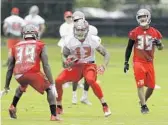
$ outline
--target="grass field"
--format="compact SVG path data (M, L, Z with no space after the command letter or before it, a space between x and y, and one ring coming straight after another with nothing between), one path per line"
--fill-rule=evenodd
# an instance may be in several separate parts
M126 42L128 41L124 38L109 38L106 40L113 41L113 40L117 42L113 43L108 43L108 50L111 55L111 60L108 68L103 76L98 76L98 78L101 82L101 85L104 92L104 95L112 112L112 116L105 118L103 113L102 108L98 100L94 95L90 88L89 94L89 98L93 105L89 106L82 104L81 105L80 100L76 106L71 104L72 91L72 87L64 89L63 104L65 113L62 115L63 121L59 123L49 121L50 117L49 109L48 104L46 99L46 95L41 95L34 90L30 86L26 93L22 97L18 105L17 110L18 119L14 120L10 119L8 113L8 109L14 95L15 89L18 85L14 78L12 79L11 84L11 91L7 96L2 97L1 102L1 119L2 125L53 125L57 124L66 125L168 125L168 77L167 73L168 69L168 57L167 59L168 48L161 52L156 51L155 55L155 59L156 83L161 86L161 89L156 89L152 97L149 101L148 104L150 111L150 113L146 115L141 115L140 110L135 83L132 70L132 63L130 71L126 74L123 73L124 54ZM60 54L60 49L52 44L52 46L48 44L48 51L49 59L54 79L57 76L61 69ZM6 67L2 67L1 70L2 77L1 82L1 87L4 87L5 77L6 71ZM7 52L5 47L2 47L1 53L2 55L2 60L6 59ZM101 56L97 55L97 63L101 64L102 60ZM78 99L79 101L83 90L79 89L78 88ZM46 39L48 43L56 42L55 40Z

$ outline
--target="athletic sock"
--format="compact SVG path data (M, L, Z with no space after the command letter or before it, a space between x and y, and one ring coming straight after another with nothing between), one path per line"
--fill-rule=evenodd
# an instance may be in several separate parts
M17 104L20 98L19 98L15 96L14 95L12 104L15 108Z
M55 116L56 116L56 105L50 105L50 110L52 115Z
M103 108L104 106L108 106L106 102L104 103L102 103Z
M62 109L62 105L57 105L58 108Z

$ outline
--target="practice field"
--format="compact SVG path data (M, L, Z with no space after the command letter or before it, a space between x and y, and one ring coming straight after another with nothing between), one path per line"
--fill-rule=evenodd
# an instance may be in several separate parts
M168 125L168 77L167 73L168 69L168 57L167 59L168 49L166 49L160 52L156 50L155 57L155 61L156 83L162 88L155 90L153 95L148 102L148 106L150 110L150 114L142 115L140 112L140 107L138 103L139 101L137 95L136 87L133 75L132 68L131 59L130 62L130 71L126 74L123 73L123 69L125 46L128 41L124 38L113 39L111 38L104 38L104 41L110 41L114 39L115 43L105 43L111 56L110 64L104 75L97 77L101 82L101 86L103 90L105 98L107 101L112 113L111 117L105 118L102 109L102 107L90 88L89 93L89 98L93 105L92 106L88 106L80 103L80 98L82 93L82 89L78 89L78 105L71 105L72 93L72 87L64 89L63 101L64 113L62 116L63 122L49 121L50 117L50 113L48 104L46 98L46 94L41 95L34 90L30 87L28 88L26 93L22 96L20 101L17 107L17 113L18 119L16 120L10 119L8 113L8 109L12 100L15 90L18 85L15 79L12 77L11 86L11 91L6 95L2 97L1 102L1 119L2 125L53 125L57 124L66 125ZM54 40L46 39L47 44L52 43L52 45L48 45L48 49L49 61L53 75L54 80L58 74L61 70L61 64L60 49L55 45ZM2 77L1 84L2 89L3 89L5 82L6 67L2 67L1 70ZM6 47L2 47L2 51L1 52L2 56L1 60L5 60L7 55ZM103 60L101 56L97 55L96 59L99 65ZM166 40L163 42L167 42Z

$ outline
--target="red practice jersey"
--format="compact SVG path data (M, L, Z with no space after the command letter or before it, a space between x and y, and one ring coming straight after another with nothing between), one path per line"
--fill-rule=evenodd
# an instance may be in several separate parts
M28 40L26 41L21 41L12 48L12 55L15 59L15 63L14 72L15 76L17 74L23 74L27 72L39 72L40 70L40 56L42 49L43 48L45 44L43 42L35 40Z
M154 56L154 52L155 48L153 41L153 39L158 39L159 41L162 37L161 33L156 29L152 27L149 27L149 28L145 30L140 26L137 27L131 31L130 30L129 37L130 39L135 40L134 47L134 52L133 61L135 62L139 61L137 62L147 62L150 57L153 61Z

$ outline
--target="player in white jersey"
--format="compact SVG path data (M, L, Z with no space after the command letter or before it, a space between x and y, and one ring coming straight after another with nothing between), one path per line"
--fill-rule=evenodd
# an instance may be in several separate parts
M88 99L88 94L89 86L84 78L84 87L82 96L80 100L82 103L90 105L92 104ZM73 14L73 18L74 24L78 22L80 20L85 20L85 16L84 13L83 13L80 11L75 11ZM89 29L88 34L97 36L98 35L98 31L96 27L92 25L89 25ZM77 102L77 91L76 93L77 88L77 84L73 84L73 96L72 100L73 102ZM92 60L95 61L95 60L96 59Z
M109 108L105 100L100 86L96 81L97 77L97 73L103 74L108 64L110 58L108 53L105 48L101 45L101 39L97 36L89 34L88 33L89 29L89 25L87 21L85 20L79 20L78 22L74 23L74 35L70 36L66 39L64 49L63 47L63 52L65 67L66 67L59 75L56 79L56 88L58 93L57 104L57 108L58 114L62 114L63 113L62 100L63 90L62 85L67 82L70 81L74 83L79 81L83 77L91 87L92 88L94 93L100 101L103 107L103 109L105 117L111 115L110 109ZM97 66L94 62L95 58L95 51L99 52L104 58L104 62L101 66Z
M29 12L29 16L28 14L24 19L26 23L27 24L31 24L35 25L39 33L38 35L40 39L45 30L45 21L39 14L38 16L39 10L38 6L34 5L30 8Z
M4 35L8 38L7 42L8 52L8 56L10 55L11 49L13 46L19 42L21 37L21 33L22 29L25 24L24 20L19 16L19 9L15 7L13 8L12 8L11 12L11 16L10 16L6 18L5 17L3 28ZM8 63L8 59L7 61L4 65L5 67Z
M66 11L64 14L65 23L63 23L60 27L60 34L61 38L59 42L58 41L58 46L62 47L61 48L61 53L64 46L65 42L64 42L67 37L68 36L73 35L73 27L74 23L75 23L79 20L85 20L85 16L84 13L80 12L81 11L76 11L72 14L72 12L70 11ZM73 86L72 99L72 103L75 104L77 103L77 91L76 93L77 87L82 87L82 88L84 87L82 96L80 100L81 102L85 104L89 105L93 104L88 100L88 94L89 86L86 82L85 80L84 85L82 84L72 84ZM97 28L91 25L89 25L89 34L96 35L98 34L98 32ZM69 82L67 82L67 83L63 85L64 88L69 87ZM73 15L73 20L72 22L72 17ZM83 80L82 81L83 83Z

